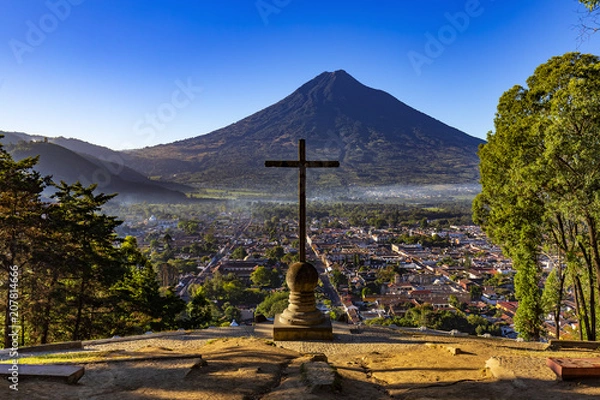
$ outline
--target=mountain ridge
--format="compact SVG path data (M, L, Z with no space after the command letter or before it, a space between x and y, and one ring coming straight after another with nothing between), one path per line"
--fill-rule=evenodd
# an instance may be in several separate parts
M148 179L143 175L116 161L102 160L88 154L78 153L60 145L53 143L45 138L41 140L26 141L26 133L16 136L21 139L15 143L1 138L0 141L15 160L20 160L27 157L39 157L39 161L34 168L42 174L51 176L54 182L64 181L70 184L80 181L85 187L94 184L98 185L96 191L108 194L119 193L114 202L138 202L152 200L156 202L182 202L188 199L182 192L165 187Z

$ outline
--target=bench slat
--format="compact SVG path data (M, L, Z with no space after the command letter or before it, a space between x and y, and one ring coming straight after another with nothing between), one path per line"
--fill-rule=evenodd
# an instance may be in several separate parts
M84 375L85 371L84 367L73 365L44 365L22 364L16 364L19 370L15 370L14 364L2 364L0 367L0 376L9 377L18 372L18 377L33 377L56 378L63 379L70 384L75 384Z

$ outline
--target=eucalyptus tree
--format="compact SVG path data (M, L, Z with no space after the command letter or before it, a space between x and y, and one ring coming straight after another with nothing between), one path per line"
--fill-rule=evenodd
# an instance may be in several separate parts
M572 274L580 281L578 290L589 319L585 328L588 340L596 339L596 321L597 277L600 272L600 163L600 112L600 64L597 56L574 53L568 53L551 59L537 68L532 76L527 79L527 87L515 86L503 94L499 102L495 121L495 132L488 134L488 143L481 147L479 153L482 190L473 203L474 219L513 260L517 271L515 278L516 296L520 303L515 320L516 328L525 338L536 338L540 335L542 309L539 289L540 275L538 259L543 243L552 240L558 246ZM582 279L587 283L587 291L583 287Z

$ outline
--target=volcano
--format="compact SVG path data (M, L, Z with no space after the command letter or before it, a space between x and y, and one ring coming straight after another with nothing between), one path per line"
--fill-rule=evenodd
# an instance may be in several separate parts
M247 187L262 188L296 184L276 171L263 168L266 159L296 159L298 139L306 139L307 159L340 160L340 169L312 171L314 184L333 187L350 185L371 186L406 184L431 184L474 183L478 181L478 147L483 141L445 124L407 105L386 92L365 86L343 70L320 74L280 101L237 122L207 134L171 143L127 152L130 166L147 175L203 187Z

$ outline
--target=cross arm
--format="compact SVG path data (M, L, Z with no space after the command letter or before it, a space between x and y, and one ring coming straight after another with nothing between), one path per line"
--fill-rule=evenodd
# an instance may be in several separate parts
M339 161L306 161L303 163L299 161L265 161L265 167L281 167L298 168L302 166L309 168L335 168L340 166Z
M335 168L340 166L340 165L339 161L307 161L305 164L306 167L311 168Z
M265 167L282 167L299 168L301 165L299 161L265 161Z

